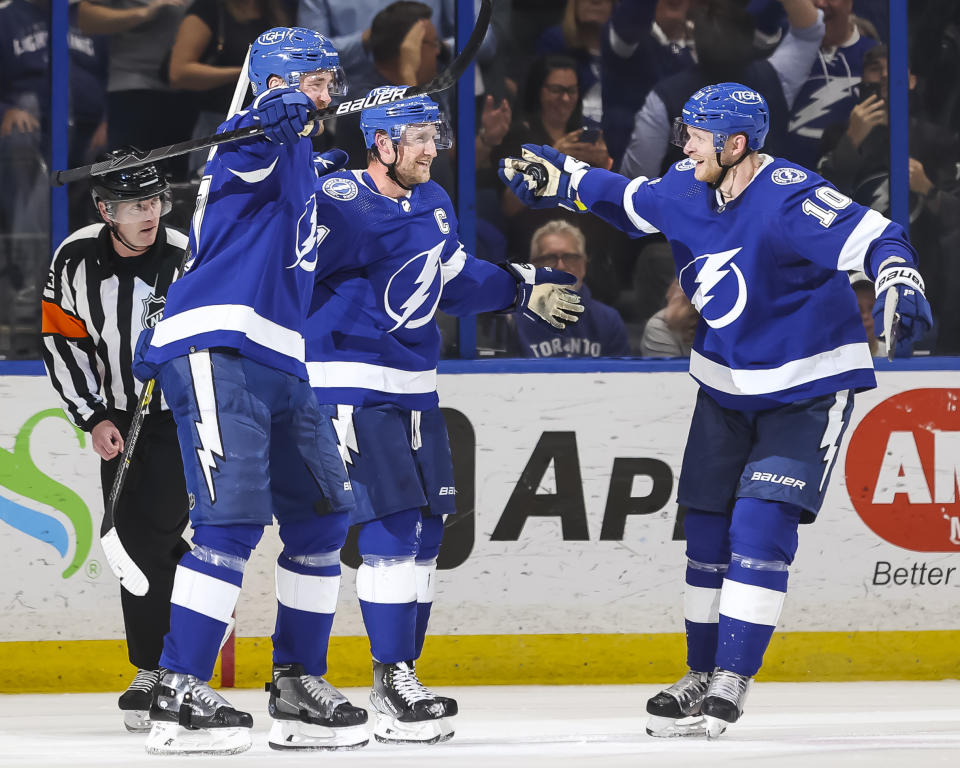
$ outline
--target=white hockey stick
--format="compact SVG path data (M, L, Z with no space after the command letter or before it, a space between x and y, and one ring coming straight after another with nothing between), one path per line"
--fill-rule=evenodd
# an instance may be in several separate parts
M123 546L116 528L116 508L155 387L155 379L145 382L124 443L124 447L105 510L101 526L101 546L108 563L123 587L136 596L144 596L150 588L148 579ZM240 110L249 86L248 67L250 51L249 47L227 114L228 119ZM181 275L190 257L190 249L188 245L176 277ZM201 183L196 206L201 206L205 202L206 186ZM208 161L214 156L217 146L213 145L208 154Z

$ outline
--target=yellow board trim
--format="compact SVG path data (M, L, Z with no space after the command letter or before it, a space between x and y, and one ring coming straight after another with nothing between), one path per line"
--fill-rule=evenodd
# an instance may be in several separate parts
M430 686L580 683L584 684L659 683L675 680L684 670L684 637L679 634L547 634L543 635L481 635L429 637L418 670ZM960 678L960 630L948 631L832 632L793 632L774 635L758 680L765 681L935 680ZM0 642L0 693L122 691L133 677L123 640ZM369 645L365 637L333 637L329 650L330 682L342 687L369 686L371 675ZM271 663L271 638L237 638L235 648L235 681L237 687L260 687L268 677ZM213 682L219 686L219 662Z

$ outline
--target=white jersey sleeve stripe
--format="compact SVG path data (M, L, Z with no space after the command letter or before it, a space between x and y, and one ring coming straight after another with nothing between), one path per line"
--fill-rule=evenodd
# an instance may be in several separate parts
M629 183L624 190L623 201L625 212L631 223L639 230L647 234L657 233L659 230L646 220L637 214L633 202L633 196L640 186L648 181L648 177L640 176Z
M193 308L163 319L157 324L151 344L155 347L160 347L204 333L218 331L235 331L243 334L250 340L263 347L273 350L303 363L305 352L305 343L301 334L272 321L256 313L252 307L235 304L220 304Z
M444 262L442 262L441 269L444 284L448 283L458 275L462 270L466 262L466 253L462 244L458 242L458 249Z
M880 236L891 222L877 211L869 208L846 240L839 255L837 269L845 271L856 270L864 271L864 263L867 250L871 243Z
M775 368L763 369L734 369L706 358L695 350L691 350L690 365L690 374L701 383L718 391L733 395L762 395L775 393L821 379L859 369L874 369L868 344L859 342L841 346L825 352L791 361Z
M308 362L306 366L311 387L316 388L360 388L395 394L428 394L436 391L437 381L436 370L420 371L410 371L368 363L344 361L327 361L325 362Z

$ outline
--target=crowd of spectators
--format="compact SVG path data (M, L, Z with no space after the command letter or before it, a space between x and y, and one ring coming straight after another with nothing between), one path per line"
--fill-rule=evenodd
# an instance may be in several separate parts
M501 0L478 57L476 131L471 138L476 152L476 254L491 261L532 261L574 272L590 309L576 335L554 340L499 317L481 319L477 344L485 354L532 356L687 356L698 315L676 285L671 247L660 235L632 241L594 217L527 209L500 184L495 173L500 158L518 153L522 143L548 144L580 160L634 177L659 175L681 155L669 142L671 124L688 95L707 82L740 81L762 92L771 107L772 127L765 150L816 170L854 199L889 215L888 43L888 0ZM70 165L90 163L105 149L126 146L152 148L211 133L222 118L250 43L269 27L296 23L326 33L340 50L352 98L383 84L425 84L454 56L455 0L70 0ZM960 283L956 244L960 237L960 4L952 0L916 0L910 3L910 223L937 326L913 353L960 354L960 305L951 300ZM0 0L0 290L0 356L31 356L31 334L18 334L17 301L32 308L48 263L49 0ZM180 203L175 221L188 221L202 152L166 164ZM355 166L365 162L356 116L332 124L323 141L347 149ZM70 228L94 219L85 187L71 189ZM434 162L434 178L455 196L456 149ZM439 96L451 120L457 103L451 91ZM853 276L851 300L865 292L862 277Z

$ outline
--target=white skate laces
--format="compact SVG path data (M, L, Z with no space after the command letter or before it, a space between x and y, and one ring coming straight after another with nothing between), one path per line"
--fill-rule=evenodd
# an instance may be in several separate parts
M348 699L339 691L320 677L308 675L302 675L299 680L305 689L312 697L321 702L328 711L332 713L334 709L342 703L348 702Z
M391 674L392 687L408 705L412 705L418 701L436 699L435 695L420 682L416 676L415 669L406 662L399 662L392 667Z
M128 687L126 691L139 691L151 694L155 686L159 682L160 676L160 670L153 670L139 669L135 677Z

